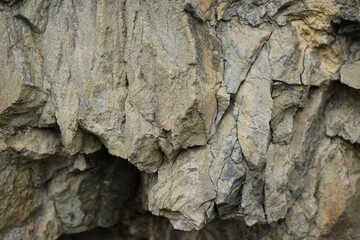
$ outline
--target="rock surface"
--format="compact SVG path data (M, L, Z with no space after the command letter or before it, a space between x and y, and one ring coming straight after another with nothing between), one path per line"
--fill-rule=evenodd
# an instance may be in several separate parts
M204 0L86 1L58 0L0 0L0 239L70 239L77 236L97 236L104 239L237 239L239 235L247 239L360 239L360 174L360 3L356 0L263 0L249 1Z

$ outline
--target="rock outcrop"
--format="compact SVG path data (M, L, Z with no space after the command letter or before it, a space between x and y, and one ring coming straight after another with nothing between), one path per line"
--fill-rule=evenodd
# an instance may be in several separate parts
M92 1L56 0L0 0L0 239L66 239L68 234L81 234L100 227L112 229L118 239L235 239L239 236L255 239L360 239L360 101L360 4L358 0L184 0Z

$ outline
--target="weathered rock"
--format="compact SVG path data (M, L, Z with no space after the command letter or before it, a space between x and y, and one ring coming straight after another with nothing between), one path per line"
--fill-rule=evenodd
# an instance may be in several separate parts
M341 73L341 77L340 79L342 83L347 85L351 87L356 89L360 89L360 61L355 61L357 62L345 64L342 68L340 72Z
M143 118L154 126L156 130L155 135L163 135L175 151L189 147L205 144L216 109L216 100L215 95L223 73L223 66L220 57L221 50L219 42L214 34L204 26L187 15L179 14L178 10L183 6L177 4L173 5L165 1L161 2L155 1L153 7L159 10L160 15L149 7L141 7L139 3L129 3L126 18L130 21L126 50L126 56L129 86L129 94L127 102L140 113ZM160 16L164 14L172 15L172 19L165 19ZM139 132L139 138L145 138ZM151 24L152 20L156 24ZM149 57L154 60L149 61Z
M137 169L124 160L109 156L104 151L88 156L81 154L75 157L64 155L65 150L54 152L60 146L59 142L47 148L39 149L38 155L30 154L37 145L36 143L27 151L27 143L23 143L17 138L13 138L10 142L6 141L7 148L1 150L0 158L1 174L1 183L2 187L0 191L2 200L0 211L0 236L4 239L19 239L27 236L31 239L56 239L63 233L74 233L89 230L97 226L108 227L113 225L135 204L131 203L136 192L139 179ZM41 130L44 136L52 136L45 130ZM40 141L43 139L38 137L36 141Z
M349 89L343 87L342 94L337 94L334 98L328 105L326 111L328 118L326 118L326 134L331 137L339 136L353 144L356 143L360 143L360 128L359 130L360 122L359 118L360 110L360 106L358 100L359 96L359 92Z
M209 152L210 164L209 173L212 182L216 190L217 194L215 201L219 215L224 218L230 216L238 214L241 215L242 211L240 206L241 200L241 193L242 183L246 175L247 167L242 155L242 151L237 137L236 126L236 119L233 117L232 112L228 112L224 117L215 135L211 139Z
M6 9L0 12L0 22L1 20L0 31L1 40L0 51L1 56L0 83L1 87L0 94L0 125L9 125L16 126L31 125L36 126L42 111L42 108L45 104L48 98L43 80L42 63L43 59L33 39L31 29L24 20L15 18L10 10Z
M285 82L290 85L302 85L301 75L304 70L303 62L305 53L303 49L300 48L300 43L296 36L293 28L284 26L280 28L274 28L269 42L270 48L269 58L271 67L271 76L272 80Z
M230 239L240 237L252 239L358 239L359 180L360 106L358 102L360 86L359 75L360 48L359 39L360 6L358 0L304 1L285 0L223 1L206 0L160 1L150 0L141 1L1 0L0 8L0 239L56 239L63 235L80 234L98 227L113 228L119 239ZM175 228L187 232L175 231L167 221L150 213L166 217Z
M73 166L61 171L50 181L47 189L49 199L53 201L64 233L75 233L89 230L97 226L105 227L109 227L115 224L125 212L125 209L128 208L132 197L136 192L138 183L137 172L135 168L125 161L114 157L110 157L106 154L99 153L86 160L82 155L75 159ZM113 188L114 184L117 187Z
M48 20L48 8L50 4L50 1L42 0L32 0L28 1L22 1L19 5L14 8L19 11L18 12L18 17L25 19L30 25L30 27L34 29L36 31L42 33L45 31Z
M224 85L228 93L235 94L238 90L240 85L245 79L252 65L259 54L266 40L269 39L271 32L265 27L256 28L246 25L240 25L232 21L229 23L220 25L221 27L221 34L224 54L225 62L224 79L222 84Z
M275 82L272 89L273 107L271 119L272 141L274 143L282 144L282 145L290 143L293 135L294 129L294 118L297 111L305 106L305 101L309 90L309 86L292 85L282 84L284 83Z
M268 222L273 222L285 217L288 209L290 208L303 186L303 179L296 179L296 177L300 177L306 166L312 161L308 155L319 136L316 134L310 138L308 137L312 130L317 131L315 123L318 119L328 98L329 93L325 86L309 93L309 95L304 104L306 107L298 112L293 125L294 126L290 144L283 145L271 143L268 149L266 158L267 162L265 173L265 208Z
M247 78L241 87L236 97L236 106L239 110L237 118L237 125L239 142L243 149L247 161L251 166L258 167L262 166L264 163L264 157L271 137L270 130L270 125L272 105L271 90L270 65L267 57L269 53L264 49L260 54L257 60L252 67Z
M216 192L213 188L209 173L208 175L209 166L207 158L207 150L203 147L190 149L179 154L174 164L166 162L159 169L157 176L152 177L149 195L149 210L156 215L162 215L170 219L175 229L187 230L188 231L194 229L200 230L204 225L214 217L214 200L216 196Z
M271 86L272 84L270 75L271 71L268 56L267 45L261 51L257 59L251 68L249 73L244 83L240 88L236 96L235 105L237 112L237 133L240 145L243 150L245 160L250 170L246 177L242 191L242 199L241 205L244 210L245 218L248 225L252 225L259 221L265 221L264 209L262 205L263 199L263 187L264 181L262 171L265 161L266 152L271 138L270 125L272 105L273 101L271 97Z

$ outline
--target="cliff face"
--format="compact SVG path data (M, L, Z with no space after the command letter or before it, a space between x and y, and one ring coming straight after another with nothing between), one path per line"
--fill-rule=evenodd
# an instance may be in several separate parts
M356 0L228 0L144 0L124 1L96 0L88 1L66 0L1 0L0 8L0 239L57 239L63 234L74 234L100 227L108 228L114 225L122 238L183 239L345 239L360 239L360 2ZM153 215L167 218L174 228L191 232L173 231L167 220Z

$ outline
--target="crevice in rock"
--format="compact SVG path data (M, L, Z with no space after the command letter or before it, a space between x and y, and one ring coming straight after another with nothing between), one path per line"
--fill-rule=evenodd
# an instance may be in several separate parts
M360 36L360 22L354 21L343 20L338 24L334 24L336 28L337 31L336 32L337 34L344 35L351 38L359 38Z

